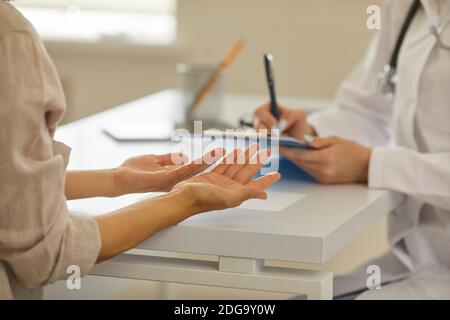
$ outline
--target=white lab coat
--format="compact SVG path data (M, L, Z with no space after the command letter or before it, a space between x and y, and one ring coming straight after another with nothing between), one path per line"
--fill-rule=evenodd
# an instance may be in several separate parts
M392 101L381 94L377 85L377 76L389 60L401 26L413 0L387 0L382 17L382 28L375 36L364 59L341 86L337 96L336 107L313 115L309 119L321 136L335 135L354 140L374 147L370 162L368 187L393 190L405 194L405 200L402 206L389 215L389 237L391 249L387 254L362 266L350 274L335 279L335 296L366 288L366 265L377 264L381 269L381 280L383 284L381 290L366 290L358 297L363 299L382 298L408 299L413 298L426 298L450 299L450 52L440 49L429 29L432 23L450 24L450 0L444 0L439 14L437 0L422 0L423 6L416 16L407 34L399 56L398 68L399 80L395 97ZM444 36L444 41L450 45L450 25Z

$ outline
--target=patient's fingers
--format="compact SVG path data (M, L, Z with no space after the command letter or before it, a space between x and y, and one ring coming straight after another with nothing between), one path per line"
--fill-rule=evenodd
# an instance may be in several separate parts
M274 183L278 181L281 177L281 175L277 172L273 172L266 175L248 183L247 182L247 186L255 187L265 189Z
M238 148L236 148L226 156L218 166L211 171L220 174L224 174L224 173L231 165L235 164L238 156L241 152L242 151Z
M238 155L238 156L236 160L236 164L230 166L225 170L224 175L232 179L233 179L240 170L247 165L250 164L250 161L254 156L258 149L258 144L251 144L245 151Z
M213 150L212 150L205 154L200 158L183 165L175 165L166 167L166 180L174 179L176 181L183 180L193 176L203 171L213 163L222 157L224 152L223 148L218 148ZM184 158L183 160L188 159Z
M270 155L270 150L263 150L258 153L253 159L253 164L248 164L240 169L235 176L234 179L236 181L243 184L247 184L252 178L260 169L261 167L267 160Z

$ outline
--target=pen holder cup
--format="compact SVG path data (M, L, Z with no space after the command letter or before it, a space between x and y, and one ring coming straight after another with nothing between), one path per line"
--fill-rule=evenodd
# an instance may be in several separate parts
M221 73L214 84L214 85L204 97L198 106L192 109L192 105L195 97L210 79L217 69L217 65L185 64L177 64L177 71L182 77L182 83L184 102L184 110L185 122L192 124L195 120L208 121L218 121L221 115L223 105L225 84L225 74Z

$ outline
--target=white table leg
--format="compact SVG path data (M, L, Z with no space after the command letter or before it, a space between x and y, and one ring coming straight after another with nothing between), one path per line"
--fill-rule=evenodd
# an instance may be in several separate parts
M323 272L322 277L316 277L318 272L314 270L312 274L299 269L267 268L266 270L276 270L282 273L285 269L286 275L292 280L288 288L281 288L280 292L304 294L306 295L308 299L332 299L332 273L327 272ZM219 271L224 272L239 273L244 274L255 275L255 282L261 277L270 277L270 273L264 273L264 260L258 259L239 258L231 257L219 257ZM261 290L264 291L278 291L276 290ZM272 280L276 281L276 277Z
M305 294L308 299L332 299L332 284L333 276L331 272L304 270L275 267L266 267L262 260L227 257L219 257L219 264L215 261L205 261L124 254L102 263L94 267L90 274L100 276L168 282L223 287L296 294Z
M159 282L159 299L164 300L172 300L176 299L176 296L174 292L173 283L171 282Z

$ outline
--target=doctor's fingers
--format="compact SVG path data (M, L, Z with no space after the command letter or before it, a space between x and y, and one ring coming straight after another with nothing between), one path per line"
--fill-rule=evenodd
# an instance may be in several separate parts
M259 129L270 128L281 125L277 119L273 116L270 110L270 104L268 103L255 110L255 124L255 128ZM283 130L287 129L300 120L301 121L306 121L306 114L303 110L290 108L284 106L278 105L278 109L281 119L285 120L284 128L281 129Z
M299 149L291 148L280 147L280 154L286 157L291 160L296 161L309 162L323 164L329 164L333 162L333 155L330 149L310 150L303 150Z
M335 136L330 136L326 137L312 137L312 140L306 143L311 146L318 149L329 147L343 141L343 139Z
M286 108L282 108L281 115L281 116L286 122L286 126L285 130L289 129L294 125L302 124L306 124L306 112L301 109Z
M263 130L267 130L267 132L270 132L271 127L270 127L263 122L258 118L255 118L254 123L254 128L258 131Z
M268 103L256 109L254 113L255 117L259 122L259 126L263 126L266 128L271 128L275 126L278 126L278 122L276 118L271 114L270 110L270 106Z
M303 170L305 171L320 183L327 184L335 183L336 181L335 168L332 166L326 165L310 162L304 161L294 160L294 163Z

